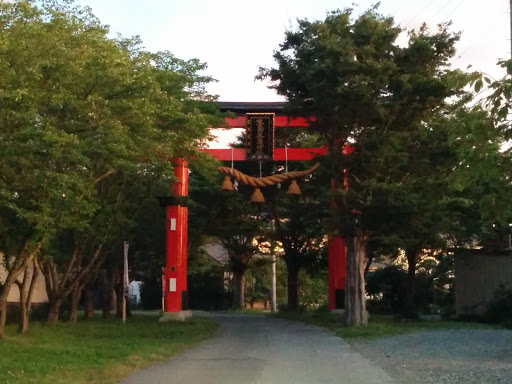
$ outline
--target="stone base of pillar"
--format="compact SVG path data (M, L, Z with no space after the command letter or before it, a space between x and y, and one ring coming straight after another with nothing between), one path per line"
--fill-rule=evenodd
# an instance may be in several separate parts
M189 318L192 317L192 311L188 310L184 310L186 311L174 312L161 312L160 319L159 317L159 322L176 321L184 321Z

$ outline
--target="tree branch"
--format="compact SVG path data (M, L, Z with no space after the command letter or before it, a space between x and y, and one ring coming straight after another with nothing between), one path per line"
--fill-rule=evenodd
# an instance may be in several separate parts
M97 178L94 182L95 185L103 179L115 173L116 173L117 170L115 169L111 169L105 173Z

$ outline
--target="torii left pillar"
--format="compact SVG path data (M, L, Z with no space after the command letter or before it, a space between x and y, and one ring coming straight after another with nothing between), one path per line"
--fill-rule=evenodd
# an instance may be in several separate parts
M183 200L184 197L188 196L188 165L186 161L182 159L174 159L174 175L177 180L173 184L171 188L171 204L167 206L166 213L166 265L163 271L163 286L164 306L161 321L170 320L184 320L192 314L188 311L187 296L187 231L188 209Z

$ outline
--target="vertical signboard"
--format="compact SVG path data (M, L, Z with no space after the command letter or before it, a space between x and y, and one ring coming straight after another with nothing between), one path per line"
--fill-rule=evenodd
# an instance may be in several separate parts
M273 158L274 140L274 125L275 113L249 113L246 115L247 119L247 159L260 161L265 160L270 160Z

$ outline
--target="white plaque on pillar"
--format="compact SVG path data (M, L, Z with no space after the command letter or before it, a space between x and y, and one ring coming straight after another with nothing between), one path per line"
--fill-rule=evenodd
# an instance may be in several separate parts
M170 278L169 281L169 292L176 292L177 288L176 287L176 278Z
M176 229L176 220L175 218L171 218L170 221L170 231L175 231Z

